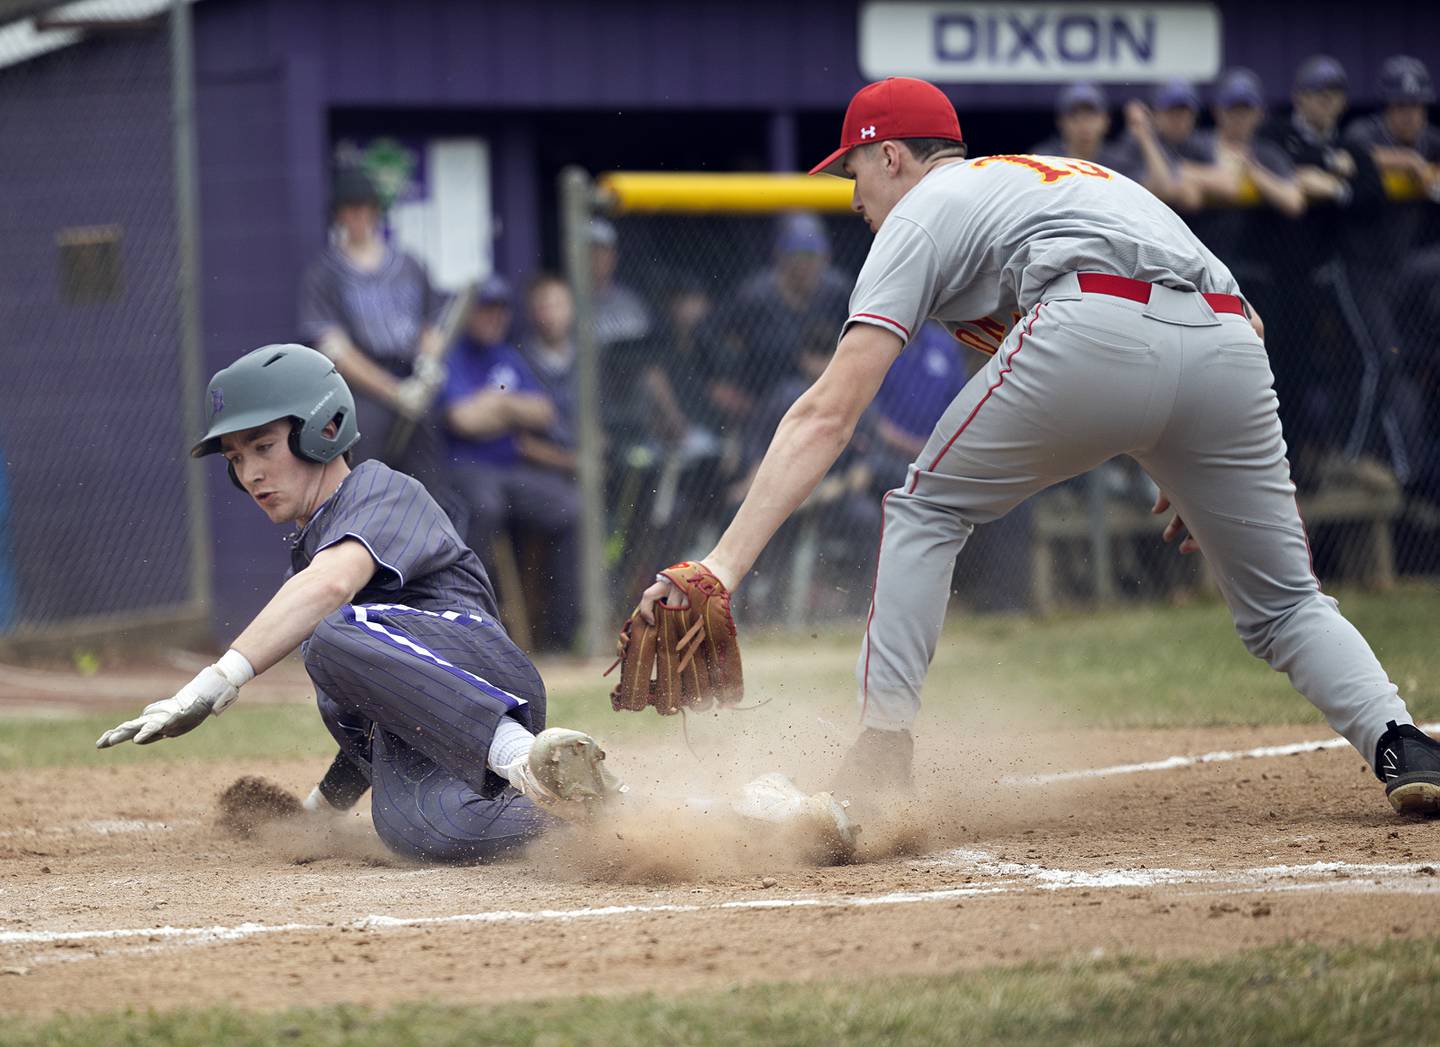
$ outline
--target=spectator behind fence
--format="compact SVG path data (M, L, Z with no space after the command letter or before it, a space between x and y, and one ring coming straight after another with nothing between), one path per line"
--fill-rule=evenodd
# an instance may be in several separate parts
M1205 202L1229 207L1246 202L1252 188L1262 204L1294 219L1305 211L1305 196L1295 178L1295 165L1283 149L1270 140L1257 137L1264 115L1263 88L1259 78L1248 69L1237 68L1226 71L1216 86L1212 115L1216 124L1213 130L1197 132L1193 144L1191 180L1201 188Z
M785 585L799 532L807 522L817 522L818 553L831 573L831 581L849 579L849 584L839 584L841 611L859 614L868 603L868 586L872 578L879 540L880 506L870 489L872 474L865 459L877 413L873 408L864 413L849 444L798 512L780 529L755 564L755 578L748 584L743 605L747 613L765 619L782 614ZM775 381L757 405L755 420L744 441L745 475L730 486L729 499L733 507L742 501L784 415L825 370L836 348L835 323L823 319L806 328L798 338L792 373Z
M616 281L616 273L619 263L618 233L613 223L601 218L593 218L589 228L591 274L594 298L593 302L596 345L602 347L619 342L631 342L644 338L651 332L652 320L650 308L636 292Z
M1440 130L1429 122L1427 107L1436 100L1428 69L1414 57L1399 55L1384 60L1376 82L1383 105L1381 112L1350 122L1343 139L1352 152L1368 152L1382 171L1407 180L1426 198L1424 202L1402 203L1386 207L1377 233L1400 264L1394 298L1403 372L1417 383L1416 397L1430 408L1416 456L1418 473L1411 481L1432 500L1440 499L1440 389L1440 273L1440 244L1423 242L1427 229L1433 230L1436 214L1434 203L1440 200Z
M578 392L575 369L576 351L574 340L574 301L569 286L562 278L552 273L541 273L532 279L526 292L528 335L522 347L522 354L555 407L554 423L542 434L526 432L519 437L522 455L535 463L573 474L576 438Z
M534 464L521 453L522 437L549 432L556 421L556 408L520 351L509 342L511 322L511 290L506 280L494 275L480 285L464 332L451 353L448 379L442 397L452 478L468 513L467 539L492 574L504 579L497 569L493 537L508 527L512 534L532 532L544 537L546 562L541 579L526 579L526 597L540 597L548 612L540 617L547 630L537 639L562 647L570 646L576 624L575 601L562 598L544 600L545 595L563 592L566 580L576 576L579 499L575 481L562 471Z
M1393 306L1397 264L1375 233L1385 199L1377 167L1367 150L1351 151L1339 144L1338 126L1347 104L1348 78L1340 63L1327 55L1306 58L1297 71L1292 91L1294 110L1289 120L1273 121L1265 133L1290 155L1311 212L1295 229L1292 250L1298 283L1281 298L1292 303L1286 320L1301 343L1293 347L1291 360L1300 361L1308 338L1314 347L1327 344L1315 331L1324 318L1302 303L1315 301L1317 283L1349 336L1341 353L1322 353L1310 365L1315 369L1294 382L1310 404L1309 418L1299 428L1318 445L1328 442L1332 433L1340 437L1342 478L1383 485L1410 479L1410 456L1404 424L1396 408L1394 356L1399 344ZM1314 266L1313 282L1299 274ZM1361 373L1357 384L1354 373L1357 354ZM1384 460L1377 462L1370 456L1378 451Z
M1057 98L1056 111L1057 133L1038 144L1030 151L1035 154L1069 157L1091 161L1116 170L1123 170L1127 163L1126 150L1105 141L1111 123L1106 97L1100 86L1090 82L1076 82L1063 87Z
M1417 187L1432 199L1440 195L1440 132L1429 123L1427 108L1435 99L1431 77L1425 65L1413 57L1397 55L1385 60L1379 73L1377 87L1384 104L1381 112L1351 121L1343 139L1351 151L1368 151L1382 172L1395 172L1413 179Z
M1205 162L1196 136L1196 119L1199 109L1199 99L1192 84L1182 79L1174 79L1156 86L1149 106L1134 98L1125 104L1126 136L1118 148L1123 154L1123 164L1116 169L1144 185L1159 198L1179 209L1192 210L1202 202L1200 190L1189 177L1189 164Z
M812 213L796 212L780 218L774 243L774 263L745 280L724 312L720 351L722 373L717 378L715 395L725 411L728 422L744 440L751 436L747 421L771 389L800 375L800 356L807 337L817 324L831 324L834 331L847 318L850 284L846 277L830 265L830 241L822 221Z
M437 388L442 378L438 329L434 326L442 305L421 262L388 244L381 233L382 201L371 179L359 168L344 168L337 173L331 201L332 243L305 273L299 304L300 337L332 359L355 395L361 439L355 450L356 459L381 458L389 431L399 415L421 416L429 387ZM421 418L405 452L385 464L419 478L448 513L457 507L454 496L447 490L439 428L432 418Z
M704 326L714 311L707 284L690 274L677 275L667 292L663 320L647 352L641 380L654 426L653 435L667 450L685 460L719 456L720 441L719 430L729 398L715 389L715 363L710 342L704 335Z

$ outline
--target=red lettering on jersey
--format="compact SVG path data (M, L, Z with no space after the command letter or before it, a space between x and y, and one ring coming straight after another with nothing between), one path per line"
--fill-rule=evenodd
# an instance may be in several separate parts
M983 167L992 162L1008 163L1029 168L1040 174L1044 183L1052 183L1071 174L1070 170L1053 166L1034 156L1000 154L977 159L971 166L978 168Z
M1079 174L1107 179L1112 177L1110 172L1091 162L1072 158L1066 160L1066 165Z
M1044 184L1052 184L1074 173L1106 179L1112 178L1110 172L1088 161L1070 158L1062 158L1063 167L1057 167L1040 158L1030 155L1015 155L1003 154L979 158L970 165L977 168L985 166L991 162L1007 163L1028 168L1040 174Z
M992 318L987 316L970 322L998 340L1003 339L1007 331L1005 326Z

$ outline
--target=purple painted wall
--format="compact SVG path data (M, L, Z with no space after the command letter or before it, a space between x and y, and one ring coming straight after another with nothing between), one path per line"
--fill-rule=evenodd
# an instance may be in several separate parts
M43 624L80 616L179 604L187 598L183 449L178 417L176 276L168 72L164 32L134 31L97 38L82 52L65 50L0 72L0 346L0 445L9 486L9 534L0 549L13 556L19 591L16 624ZM67 228L117 226L120 276L117 290L104 300L72 301L63 293L58 235Z

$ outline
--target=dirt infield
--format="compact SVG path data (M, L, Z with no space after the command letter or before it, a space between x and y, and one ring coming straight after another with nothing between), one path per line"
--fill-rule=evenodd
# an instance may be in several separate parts
M305 763L140 765L32 770L0 774L0 1010L10 1014L229 1004L262 1008L345 1001L375 1004L431 998L460 1002L957 970L1029 959L1082 958L1121 953L1200 956L1286 941L1337 943L1431 934L1440 923L1440 822L1399 821L1354 752L1337 748L1233 759L1059 783L1023 777L1316 739L1313 728L1041 734L1008 746L975 738L942 760L922 747L922 799L888 825L867 825L865 862L817 869L705 816L631 817L592 834L554 833L517 861L487 867L419 868L385 854L360 815L325 829L288 827L241 840L216 828L217 797L235 778L259 770L297 792L308 788L319 768ZM626 755L616 764L641 790L684 759L672 751Z

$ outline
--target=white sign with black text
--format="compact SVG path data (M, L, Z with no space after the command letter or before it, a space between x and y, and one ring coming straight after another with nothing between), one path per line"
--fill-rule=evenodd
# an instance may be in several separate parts
M861 5L859 35L861 73L869 80L892 75L916 76L944 83L978 82L1051 83L1085 79L1105 81L1158 81L1174 77L1202 80L1214 79L1221 66L1221 23L1217 6L1207 3L989 3L868 0Z

